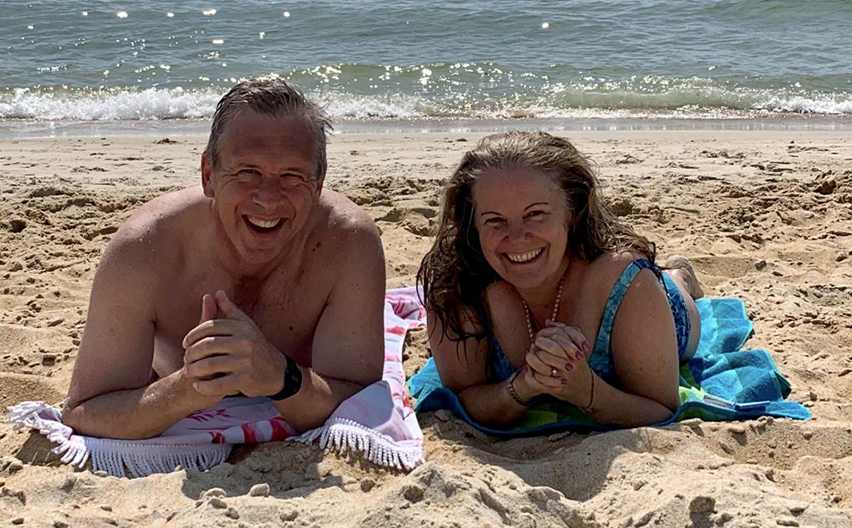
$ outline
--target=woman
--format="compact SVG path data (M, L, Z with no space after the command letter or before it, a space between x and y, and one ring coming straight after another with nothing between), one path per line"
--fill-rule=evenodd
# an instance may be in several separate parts
M600 424L628 427L652 424L669 418L678 405L679 365L693 355L700 335L700 322L693 299L702 294L689 263L678 257L665 275L656 266L654 245L614 218L601 198L598 182L587 161L567 140L544 133L508 132L485 137L462 161L445 186L441 219L435 243L423 261L417 277L425 295L431 350L444 386L456 393L472 420L493 427L509 427L543 394L577 406Z

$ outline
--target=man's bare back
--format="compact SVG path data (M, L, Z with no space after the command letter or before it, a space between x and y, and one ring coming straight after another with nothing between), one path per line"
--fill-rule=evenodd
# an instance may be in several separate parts
M188 413L214 405L224 396L241 393L249 396L286 394L277 407L294 428L305 429L320 425L341 401L381 376L384 261L377 229L367 214L340 194L322 190L324 166L318 171L315 132L300 118L262 114L243 109L228 118L217 144L212 138L202 161L202 187L173 192L143 205L118 231L105 252L95 278L86 327L74 371L64 420L82 434L134 439L158 434ZM295 366L287 358L294 360L303 381L291 395L284 378Z

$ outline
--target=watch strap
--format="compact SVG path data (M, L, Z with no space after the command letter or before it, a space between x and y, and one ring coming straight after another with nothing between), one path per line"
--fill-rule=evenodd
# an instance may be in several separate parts
M284 374L284 385L280 391L267 397L274 401L281 401L295 395L301 389L302 381L302 374L296 362L290 357L285 355L287 365Z

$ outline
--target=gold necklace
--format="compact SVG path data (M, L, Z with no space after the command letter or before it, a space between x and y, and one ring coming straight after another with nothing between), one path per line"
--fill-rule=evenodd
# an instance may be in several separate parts
M566 269L566 274L563 274L558 287L556 300L554 306L553 312L550 321L556 321L559 309L563 287L567 271ZM520 298L524 309L529 338L531 343L534 343L534 338L529 307L523 298Z

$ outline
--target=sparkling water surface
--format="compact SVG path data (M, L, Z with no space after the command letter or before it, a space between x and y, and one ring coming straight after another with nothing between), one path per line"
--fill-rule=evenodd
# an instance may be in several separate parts
M223 91L239 80L259 75L276 75L292 80L328 105L334 117L362 119L636 118L761 118L787 114L852 117L852 2L841 0L673 0L475 1L424 0L374 1L165 1L2 0L0 19L0 119L88 121L208 118Z

